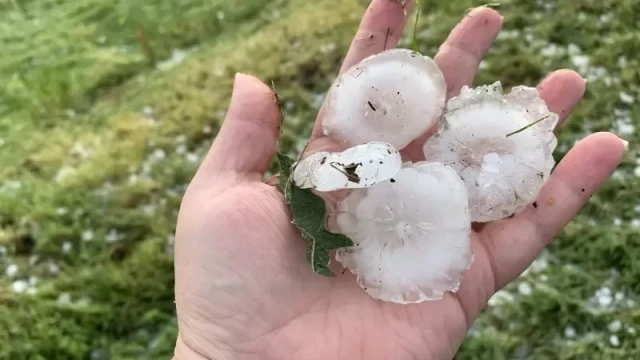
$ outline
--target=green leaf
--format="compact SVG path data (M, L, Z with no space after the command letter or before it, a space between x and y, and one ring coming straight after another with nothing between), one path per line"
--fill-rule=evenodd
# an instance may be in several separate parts
M300 231L302 236L307 243L306 256L313 272L326 276L334 276L329 267L331 256L331 250L346 247L353 246L352 239L342 234L329 232L326 228L326 209L324 200L309 189L302 189L293 184L292 175L294 161L285 155L278 153L277 157L279 166L279 178L278 189L284 194L285 202L290 208L292 215L292 222Z

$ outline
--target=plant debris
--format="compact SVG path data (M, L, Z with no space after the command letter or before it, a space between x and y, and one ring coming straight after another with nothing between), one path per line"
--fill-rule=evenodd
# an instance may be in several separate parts
M350 238L344 235L330 232L326 229L326 210L325 201L309 189L302 189L294 184L292 171L295 162L285 155L278 153L277 156L280 174L278 188L283 193L285 200L291 211L293 225L300 230L302 236L307 243L306 256L312 271L321 275L328 276L334 275L329 267L331 260L331 250L354 245Z

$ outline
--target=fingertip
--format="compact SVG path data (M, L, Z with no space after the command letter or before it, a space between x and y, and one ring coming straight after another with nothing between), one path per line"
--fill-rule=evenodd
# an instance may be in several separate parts
M502 28L503 22L503 16L495 10L485 6L481 6L473 9L464 17L452 31L447 39L443 44L443 47L454 46L461 47L476 58L480 59L488 50L492 46L493 42Z
M609 150L605 154L609 155L614 162L620 163L628 145L628 142L616 135L610 132L596 132L581 140L588 143L586 145L593 149L605 149Z
M586 80L576 72L568 69L562 69L553 72L543 79L537 87L541 97L546 103L550 111L559 115L559 120L558 127L560 126L582 99L586 91Z
M502 28L503 18L498 12L488 7L480 7L472 10L456 25L440 48L434 59L444 74L447 84L447 97L456 96L462 87L472 83L483 55L490 49Z
M274 103L275 101L275 95L270 87L269 87L259 79L252 75L239 72L235 74L232 96L232 100L230 106L230 110L235 107L245 105L245 103L251 100L255 100L258 104L262 103L264 99L271 98ZM251 97L247 98L245 97L249 94Z
M552 72L539 83L538 88L540 90L545 90L551 88L553 88L573 91L581 96L585 94L586 88L587 80L574 70L568 69L561 69Z
M271 89L255 76L243 73L237 73L234 78L230 104L224 121L213 145L203 163L203 167L209 172L213 171L224 172L234 172L240 174L255 174L258 179L268 167L275 152L280 126L280 114L275 95Z

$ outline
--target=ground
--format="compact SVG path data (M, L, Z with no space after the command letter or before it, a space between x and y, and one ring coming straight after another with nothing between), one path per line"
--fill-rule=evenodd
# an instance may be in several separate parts
M363 0L232 0L0 0L0 277L0 359L168 359L177 334L173 298L172 236L180 198L223 118L235 71L253 73L268 83L274 81L287 113L283 145L293 154L297 153L368 2ZM637 304L640 285L640 189L639 134L636 126L640 120L639 2L634 1L506 0L498 7L505 17L504 30L481 67L477 85L500 80L508 88L517 84L533 85L551 69L572 68L588 79L587 95L560 135L558 159L579 139L593 131L612 131L631 142L622 166L568 228L519 280L495 296L472 330L459 353L458 359L630 359L640 352L640 309ZM424 0L418 38L421 53L433 56L439 44L468 8L483 2ZM411 47L410 28L401 46Z

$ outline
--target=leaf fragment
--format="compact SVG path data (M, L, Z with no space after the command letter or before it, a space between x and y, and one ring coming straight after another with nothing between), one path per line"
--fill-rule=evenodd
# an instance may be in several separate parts
M277 187L284 195L285 201L291 211L293 225L300 230L302 236L307 243L306 256L313 272L326 276L335 276L329 268L329 264L331 260L331 250L346 247L353 246L352 239L342 234L329 232L326 228L326 208L324 200L309 189L303 189L295 185L292 178L293 170L295 165L293 160L285 155L277 153L280 177Z

